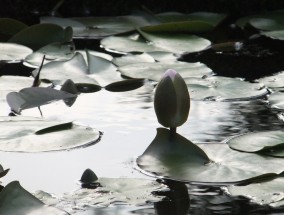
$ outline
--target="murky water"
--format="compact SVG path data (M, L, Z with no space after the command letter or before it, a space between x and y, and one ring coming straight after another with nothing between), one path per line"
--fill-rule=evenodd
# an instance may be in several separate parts
M156 128L160 126L156 119L153 107L153 86L149 83L141 88L130 92L113 93L102 90L96 93L80 95L72 107L65 106L63 102L59 102L41 107L45 118L52 119L68 120L93 127L103 132L102 140L93 146L68 151L39 153L20 153L0 152L1 164L6 168L11 168L10 172L3 179L4 185L11 181L19 180L22 186L30 191L41 190L57 195L74 190L80 186L76 183L85 169L90 168L100 177L119 177L148 178L134 169L135 158L141 154L153 140L156 133ZM277 118L277 111L271 109L262 99L253 101L231 102L191 101L191 109L188 121L178 129L179 133L194 142L220 142L231 136L255 131L274 130L282 129L284 123ZM131 208L127 206L119 206L103 209L97 209L81 214L113 214L114 210L118 214L162 214L168 208L174 209L174 214L183 214L183 212L177 212L175 207L188 206L189 214L281 214L284 210L254 205L243 197L233 198L227 196L220 187L188 186L190 201L174 204L165 202L140 208L139 207ZM23 116L40 116L38 109L23 110ZM0 115L6 115L10 112L7 104L1 104Z

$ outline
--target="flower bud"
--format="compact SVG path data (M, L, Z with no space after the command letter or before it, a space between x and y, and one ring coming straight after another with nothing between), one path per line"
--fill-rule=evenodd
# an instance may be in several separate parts
M156 88L154 100L154 106L157 117L159 123L165 127L175 128L181 125L186 122L188 117L190 106L190 98L187 86L184 80L175 70L169 69L165 73L159 82Z

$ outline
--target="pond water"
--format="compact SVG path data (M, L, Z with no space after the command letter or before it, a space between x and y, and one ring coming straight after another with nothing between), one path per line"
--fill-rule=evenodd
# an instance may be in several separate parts
M67 107L62 101L40 107L44 117L50 119L57 119L70 121L96 128L103 133L101 140L93 146L65 151L38 153L22 153L0 152L1 162L3 167L12 169L3 179L3 185L18 179L22 186L29 191L43 190L58 196L66 192L70 192L79 188L78 181L85 169L90 168L100 177L106 177L117 178L121 177L138 178L149 178L138 171L134 168L136 156L141 155L154 138L156 134L156 128L160 127L156 118L153 107L153 85L149 82L140 88L129 92L115 93L102 90L95 93L80 95L72 107ZM191 108L188 121L178 129L179 133L195 143L204 142L208 143L221 142L232 136L254 131L273 130L283 129L283 122L277 118L278 112L270 108L264 100L255 100L253 101L225 102L201 101L191 101ZM227 196L220 187L196 186L188 186L191 200L189 214L276 214L284 211L280 209L272 209L266 206L254 205L243 197L232 198ZM133 214L161 214L170 207L166 202L144 207L137 207L119 206L102 209L98 214ZM35 108L23 111L23 116L40 116L39 111ZM9 106L2 103L1 116L9 114ZM94 214L90 212L81 214Z

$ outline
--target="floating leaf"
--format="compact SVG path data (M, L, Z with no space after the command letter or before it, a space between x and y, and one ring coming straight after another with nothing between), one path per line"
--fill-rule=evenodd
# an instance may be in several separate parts
M145 81L145 79L129 79L131 80L126 80L115 82L112 83L106 86L105 87L106 90L113 92L123 92L127 91L134 90L143 86Z
M17 44L11 43L0 43L0 61L20 61L33 52L31 49L25 46Z
M267 131L263 132L260 132L250 133L234 137L226 141L229 146L233 149L240 151L247 152L261 153L262 154L274 156L279 157L284 157L284 132L282 131Z
M65 150L80 147L84 147L93 144L99 140L100 136L98 131L89 127L81 126L69 122L65 123L54 121L49 121L37 118L27 117L1 117L0 120L2 131L0 139L0 150L3 151L31 152L37 152L52 151Z
M100 38L112 35L134 31L136 27L144 26L145 25L149 25L149 22L145 18L136 16L120 16L116 17L81 17L71 18L41 17L41 23L50 23L57 24L63 27L70 26L73 28L75 38Z
M105 38L101 41L101 45L105 48L115 50L121 52L145 52L162 51L171 52L179 54L183 54L184 53L200 51L208 47L211 43L207 40L203 38L194 35L178 34L173 35L171 34L150 34L145 32L139 31L148 42L139 37L134 39L131 39L134 37L113 36Z
M62 91L51 88L33 87L29 87L31 88L25 88L21 90L18 92L11 92L7 94L6 99L8 103L12 110L18 113L20 113L22 110L41 106L49 103L54 101L72 98L77 96L76 95Z
M67 215L68 213L63 211L56 208L47 206L34 196L23 188L19 183L18 181L14 181L10 183L1 191L0 196L0 214L23 215L23 214L36 215L48 214L51 215Z
M8 42L21 44L29 47L33 49L33 50L37 50L42 47L51 43L58 42L69 42L70 38L66 38L66 33L69 33L66 31L61 27L57 25L53 24L37 24L32 26L31 26L21 31L16 34L11 38L10 38Z
M0 167L0 178L4 177L9 171L9 169L7 169L5 170L2 166L1 164Z
M119 67L118 69L124 77L125 76L132 78L145 78L156 81L159 81L162 76L166 70L170 69L174 69L175 70L189 83L191 78L194 77L200 77L200 78L206 75L211 75L213 71L203 64L199 63L194 63L174 62L157 62L153 63L139 63L131 64Z
M167 188L166 186L155 181L146 179L126 178L99 178L97 182L101 185L95 189L81 189L76 191L72 193L65 193L61 199L60 197L60 201L67 201L65 205L69 204L76 205L76 207L84 207L87 205L94 205L98 204L102 205L107 206L116 202L122 202L128 204L141 205L147 202L155 202L159 201L164 197L153 195L152 192Z
M259 82L270 88L274 88L273 90L277 90L276 88L280 88L278 90L282 88L284 87L284 72L279 72L281 73L278 73L274 75L265 77L258 79Z
M102 87L96 84L81 83L77 83L74 85L76 85L78 92L83 93L91 93L100 91L102 88Z
M65 81L60 90L63 91L76 95L78 94L78 90L76 84L70 79L69 79ZM75 97L71 98L63 99L64 103L68 106L71 107L75 102L77 98L78 97Z
M214 29L214 25L213 27L210 23L201 21L181 21L179 22L175 22L163 23L156 25L146 26L141 28L143 31L151 33L161 33L180 32L187 32L192 33L201 32L205 32Z
M99 84L92 78L87 76L88 72L88 68L86 63L83 57L80 53L76 53L72 59L64 61L52 62L48 63L44 65L41 71L41 77L39 77L43 80L47 80L55 84L63 84L67 79L71 79L76 83L80 83ZM32 72L33 76L34 76L38 73L38 69L37 69Z
M0 76L0 99L4 100L4 99L9 92L18 91L24 88L32 86L34 80L35 79L31 77L15 76Z
M131 64L142 63L142 62L154 63L155 61L155 60L150 54L146 53L144 53L136 55L130 54L120 57L114 58L112 62L117 66L122 67L120 66L125 66Z
M229 186L228 189L230 195L237 196L244 196L248 198L253 202L262 205L269 205L273 207L279 207L284 205L284 194L283 189L284 179L282 176L271 181L267 181L260 183L256 183L245 186Z
M141 156L138 156L137 163L140 168L153 175L180 181L200 183L215 183L222 184L231 183L250 182L257 181L261 179L274 177L283 171L283 159L260 155L252 153L243 153L230 149L227 145L212 143L195 145L180 135L171 133L168 129L158 128L157 135L150 145Z
M264 96L268 94L268 90L261 84L251 83L234 78L230 78L218 76L213 76L209 77L201 78L196 78L186 79L190 93L192 99L199 100L213 100L224 101L245 100L249 100Z
M284 25L276 21L276 20L264 18L253 18L255 19L251 19L249 22L252 26L260 30L269 31L279 30L284 29Z
M97 56L90 54L87 50L88 66L89 70L88 71L89 76L93 78L98 81L98 83L102 86L109 84L113 82L122 80L119 73L115 70L117 69L112 63L112 62L107 60L107 59Z
M14 35L19 32L28 27L27 25L17 20L9 18L0 18L0 35L1 41L6 41Z
M195 13L186 14L175 12L165 12L167 13L163 13L157 14L157 17L163 22L167 22L194 21L199 21L203 22L210 23L210 25L215 27L221 23L226 17L226 14L207 12L193 12Z
M45 59L44 64L45 64L51 61L57 61L68 60L72 58L74 56L75 52L75 47L73 43L71 42L67 42L61 43L55 42L57 43L52 43L45 46L41 48L35 52L29 55L25 58L25 62L34 66L40 66L44 55L45 55Z
M262 32L261 35L263 35L272 39L283 40L284 40L284 30L276 30L278 31L274 31Z
M280 109L284 109L284 94L281 92L277 92L275 93L271 93L273 94L269 95L268 100L270 105L274 108Z

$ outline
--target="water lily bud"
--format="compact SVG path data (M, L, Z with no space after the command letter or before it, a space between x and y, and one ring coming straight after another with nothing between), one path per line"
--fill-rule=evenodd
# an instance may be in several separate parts
M165 127L175 128L183 124L187 120L189 112L190 106L190 98L187 86L184 80L175 70L169 69L165 73L159 82L156 88L154 100L154 106L157 117L159 123Z

